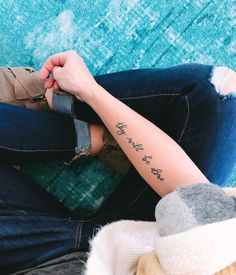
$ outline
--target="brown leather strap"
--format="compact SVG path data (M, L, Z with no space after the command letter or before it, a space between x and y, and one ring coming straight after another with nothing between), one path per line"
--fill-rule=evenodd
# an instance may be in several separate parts
M50 108L46 100L47 99L39 99L38 101L26 100L24 102L26 108L37 110L46 111L50 111Z

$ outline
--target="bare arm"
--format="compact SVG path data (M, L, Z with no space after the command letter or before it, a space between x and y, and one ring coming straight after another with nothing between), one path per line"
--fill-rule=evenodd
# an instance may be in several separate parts
M91 106L100 117L115 139L122 149L139 173L144 179L159 195L163 196L177 188L186 185L198 183L205 183L209 182L207 179L177 143L155 125L143 117L113 96L96 82L88 70L82 59L75 53L68 52L58 54L49 58L41 70L41 79L44 80L49 72L53 72L53 78L47 80L46 87L59 87L75 95L79 100L84 101Z
M98 85L94 87L93 97L90 99L89 104L100 117L115 139L122 149L139 173L144 179L156 192L162 196L172 191L177 187L197 183L208 183L207 179L177 143L160 129L142 116L114 97L102 87Z

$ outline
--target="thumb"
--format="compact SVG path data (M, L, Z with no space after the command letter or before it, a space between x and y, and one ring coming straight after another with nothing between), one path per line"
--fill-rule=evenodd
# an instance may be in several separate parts
M55 66L52 71L53 77L56 81L61 77L62 71L62 67L59 66Z

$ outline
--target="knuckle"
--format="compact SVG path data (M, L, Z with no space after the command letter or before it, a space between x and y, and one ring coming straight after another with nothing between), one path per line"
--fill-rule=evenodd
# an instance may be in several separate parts
M78 53L74 50L70 50L68 53L74 55Z

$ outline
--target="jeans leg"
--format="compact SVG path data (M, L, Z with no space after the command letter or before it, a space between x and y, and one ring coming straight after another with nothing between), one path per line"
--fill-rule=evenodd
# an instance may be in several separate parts
M0 195L1 205L11 206L8 210L10 213L12 208L22 209L22 213L27 212L37 212L39 215L47 213L47 215L62 217L71 217L71 213L57 200L29 177L8 164L0 163Z
M71 219L69 211L65 209L62 205L30 179L9 165L4 164L0 164L0 186L1 190L0 199L0 266L1 274L8 274L15 271L35 266L46 261L76 250L78 249L79 235L81 222Z
M39 162L53 160L71 159L74 154L74 150L76 143L75 129L73 121L71 117L54 112L42 112L19 107L8 104L0 103L0 161L12 164L28 164L34 162Z
M211 182L221 186L226 186L229 179L236 164L236 93L235 95L236 85L233 90L227 94L220 94L212 80L213 76L215 79L215 69L222 67L214 66L210 72L203 74L197 84L187 96L189 107L189 117L180 145L192 159L208 178Z
M155 220L154 210L156 205L161 198L145 181L138 173L132 165L131 167L120 183L113 192L110 196L101 207L97 213L97 215L112 215L120 213L122 219L128 219L147 220L151 221Z
M116 97L159 127L177 142L187 153L208 178L212 182L221 185L225 185L235 165L236 153L235 128L235 94L228 96L219 95L211 80L212 74L214 67L209 65L195 64L185 64L163 69L149 69L125 71L100 76L96 76L97 82ZM78 106L77 111L80 117L93 121L99 121L99 119L92 109L86 104L81 102L77 102Z
M188 67L185 65L181 65L164 69L153 68L151 69L140 69L124 71L102 75L95 76L96 81L112 95L154 123L163 124L167 110L166 109L168 105L180 95L184 94L184 90L188 89L189 75L184 72L188 72ZM75 111L80 119L98 123L102 123L100 119L90 106L83 102L76 100Z
M224 185L227 181L235 164L236 158L236 104L235 95L221 97L216 91L215 87L211 84L211 79L214 67L212 66L197 64L187 64L165 69L158 69L136 70L105 75L97 77L97 81L113 95L147 118L171 136L187 153L213 184ZM104 204L98 213L100 215L113 215L114 219L114 213L120 213L120 218L134 218L148 220L154 220L154 212L155 204L161 199L146 183L132 166L125 177L119 185ZM96 114L92 111L88 105L81 103L83 107L78 109L78 114L93 121L97 121Z

